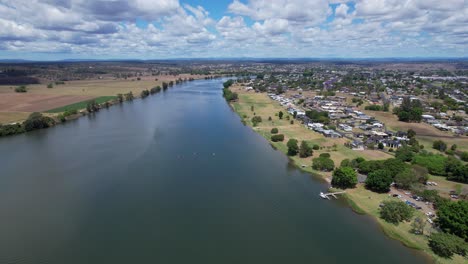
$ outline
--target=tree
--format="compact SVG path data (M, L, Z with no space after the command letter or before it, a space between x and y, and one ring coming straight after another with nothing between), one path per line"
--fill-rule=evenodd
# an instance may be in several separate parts
M254 110L254 106L252 104L251 109L252 113Z
M311 147L308 145L306 141L302 141L299 150L299 155L302 159L303 158L309 157L313 155L313 151Z
M27 90L26 86L23 85L15 88L15 92L20 93L26 93L27 91Z
M420 217L416 217L411 224L411 229L410 231L415 234L422 235L424 234L424 230L426 223L425 219L424 219Z
M272 128L270 132L272 133L270 134L277 134L279 132L278 129L279 128Z
M468 201L461 200L463 201L443 203L438 209L437 214L438 217L436 221L440 228L445 232L453 234L458 236L468 241Z
M416 136L416 132L412 129L408 129L407 133L407 137L410 138L414 138Z
M168 89L168 83L164 82L162 83L162 87L164 91Z
M453 144L450 149L453 151L456 151L457 147L457 145L455 144Z
M365 182L366 188L367 188L375 192L382 193L388 192L390 189L390 184L391 184L393 180L390 171L384 169L380 169L369 173L367 178Z
M283 114L283 112L281 111L279 111L278 115L280 120L281 118L282 120Z
M384 147L383 143L379 142L378 145L378 149L382 149L380 150L384 149Z
M411 162L414 156L414 153L411 147L409 146L405 146L398 148L395 152L395 158L405 162Z
M395 176L395 182L399 188L406 189L404 190L409 190L414 184L418 182L418 179L411 169L407 169L399 173Z
M52 118L44 116L41 113L35 112L31 114L30 115L27 120L23 123L25 131L30 131L38 129L47 128L55 124L54 120Z
M380 217L386 221L393 224L398 225L400 222L405 221L409 221L413 215L415 210L403 202L401 201L391 200L387 200L382 203L382 206L380 212Z
M120 103L122 103L124 99L123 95L119 93L118 95L117 93L117 98Z
M392 178L402 171L410 167L409 165L405 163L398 159L392 158L388 159L383 161L383 167L391 173Z
M296 139L289 139L287 143L288 151L288 155L291 156L295 156L298 152L299 151L298 142Z
M320 148L320 146L316 144L313 145L313 150L319 150ZM467 151L467 153L468 153L468 152ZM468 155L467 154L467 156L468 156Z
M284 135L282 134L275 134L277 135L272 135L271 138L272 141L275 142L283 141L284 139Z
M125 99L128 101L132 101L134 98L133 93L130 91L129 93L125 94Z
M87 106L86 108L89 113L95 112L99 111L99 107L95 100L90 100L92 101L88 101Z
M447 145L444 141L440 140L437 140L433 142L433 149L439 150L439 151L443 152L447 149Z
M329 158L322 157L318 157L313 159L313 166L312 164L313 169L321 171L332 171L334 168L334 161Z
M293 113L293 117L296 118L297 116L297 111L294 111Z
M147 98L145 97L149 96L150 92L147 90L142 90L140 96L141 94L141 98Z
M465 151L461 153L460 157L463 161L468 162L468 152L466 151Z
M353 188L355 187L358 182L357 177L357 175L354 169L349 167L340 167L334 170L331 183L333 187L337 187L342 189Z
M254 127L257 126L258 123L262 122L262 118L259 116L255 116L253 117L252 117L251 121Z
M401 106L398 108L394 108L394 113L398 115L399 121L408 122L420 122L422 118L422 105L420 101L418 100L412 100L408 97L404 97Z
M432 233L429 238L429 246L433 252L440 256L444 258L452 258L454 254L458 254L466 257L468 250L466 242L462 239L456 236L441 232L437 233Z

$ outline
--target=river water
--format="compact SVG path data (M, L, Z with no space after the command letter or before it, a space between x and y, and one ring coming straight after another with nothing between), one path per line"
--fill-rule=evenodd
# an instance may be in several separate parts
M95 115L87 116L50 129L0 139L0 263L87 263L296 263L426 263L425 259L419 254L386 237L369 217L357 215L341 202L320 200L318 193L327 189L324 184L292 167L285 156L271 147L267 141L243 125L221 96L222 80L200 80L176 86L163 93L102 110Z

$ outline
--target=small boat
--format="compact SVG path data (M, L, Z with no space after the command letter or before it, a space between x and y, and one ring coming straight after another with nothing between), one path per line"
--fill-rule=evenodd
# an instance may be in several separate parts
M322 197L324 199L329 199L328 195L327 197L323 192L320 192L320 197Z

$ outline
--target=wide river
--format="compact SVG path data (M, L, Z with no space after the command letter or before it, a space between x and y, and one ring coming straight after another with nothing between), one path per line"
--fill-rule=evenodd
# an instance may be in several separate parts
M104 109L95 115L84 117L50 129L0 139L0 263L62 264L173 263L282 263L426 263L426 259L419 254L386 237L377 225L368 217L355 214L343 202L322 200L318 194L326 189L325 184L294 168L283 154L273 149L266 140L241 123L238 117L225 102L221 94L222 80L201 80L176 86L163 93Z

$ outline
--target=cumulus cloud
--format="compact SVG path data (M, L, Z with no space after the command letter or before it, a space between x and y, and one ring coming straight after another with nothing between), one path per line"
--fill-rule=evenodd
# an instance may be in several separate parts
M0 0L0 49L10 52L55 52L68 53L72 56L92 56L149 58L176 57L240 57L244 56L267 57L315 57L332 56L336 57L409 56L465 56L468 42L468 5L466 0L310 0L232 0L217 20L213 20L209 3L203 6L192 6L180 0L77 0ZM146 21L138 25L137 20Z

